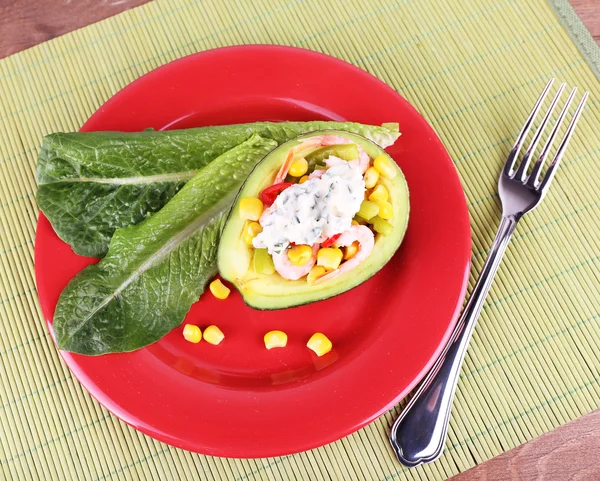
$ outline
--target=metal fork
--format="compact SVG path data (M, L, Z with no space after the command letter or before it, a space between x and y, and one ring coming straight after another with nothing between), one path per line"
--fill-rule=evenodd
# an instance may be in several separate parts
M585 93L575 112L559 147L543 178L539 179L541 171L577 90L571 92L530 174L528 168L537 146L565 87L565 82L560 86L518 167L515 169L519 153L547 94L555 79L551 79L547 84L517 138L499 178L498 189L502 205L502 216L499 228L489 254L468 302L445 348L415 394L392 427L390 435L390 442L400 462L406 466L411 467L436 460L442 453L447 432L451 408L462 363L479 314L503 255L519 220L539 204L547 192L590 93Z

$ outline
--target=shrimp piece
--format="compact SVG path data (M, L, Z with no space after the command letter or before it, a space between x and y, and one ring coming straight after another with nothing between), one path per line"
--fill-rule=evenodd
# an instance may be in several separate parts
M324 170L316 169L318 170L314 170L309 176L308 179L311 180L316 178L319 179L324 175L326 171Z
M294 148L289 150L285 160L280 169L273 183L273 185L283 182L288 173L290 167L293 161L295 154Z
M311 140L316 139L315 143L319 146L328 146L340 144L348 144L353 142L349 139L338 135L323 135L319 136L310 137Z
M357 240L359 244L359 249L356 255L352 258L345 262L338 268L316 280L314 284L325 282L351 270L356 267L366 259L372 251L374 246L374 234L368 227L361 225L353 225L334 242L338 246L348 246Z
M313 137L308 137L300 140L300 144L304 146L306 146L306 148L310 147L311 148L326 145L322 143L322 139L328 136L311 136Z
M328 168L339 165L347 163L352 167L350 168L358 169L362 176L366 171L370 162L369 156L359 147L359 158L351 161L346 161L333 155L326 159L325 163Z
M331 155L325 161L325 165L329 168L330 168L334 166L343 164L348 163L348 162L338 157Z
M370 158L366 152L359 146L357 146L359 151L359 158L348 162L352 167L357 168L360 172L363 176L369 166L370 162Z
M302 266L295 266L289 259L286 251L279 254L273 254L273 262L276 270L283 278L290 280L297 280L308 274L316 262L319 248L319 244L315 243L312 247L312 255L308 262Z

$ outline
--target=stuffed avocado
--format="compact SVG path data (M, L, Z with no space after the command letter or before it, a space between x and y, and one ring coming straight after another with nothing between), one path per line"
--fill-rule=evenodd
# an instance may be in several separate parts
M281 145L266 156L251 173L237 198L222 234L218 254L218 268L221 275L239 290L247 304L258 309L280 309L326 299L356 287L380 270L389 260L401 244L407 227L409 210L409 194L405 178L396 163L379 146L363 137L343 131L319 131L300 136Z

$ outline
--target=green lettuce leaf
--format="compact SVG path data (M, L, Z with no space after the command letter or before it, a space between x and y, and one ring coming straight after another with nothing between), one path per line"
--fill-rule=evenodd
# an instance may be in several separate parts
M197 301L207 282L216 272L216 254L221 232L236 195L251 170L276 145L275 141L252 135L248 140L224 153L197 174L159 211L138 224L116 230L110 244L106 257L97 264L88 267L75 276L60 295L54 318L54 331L59 349L90 355L131 351L155 342L181 323L193 303Z
M255 134L282 143L305 132L324 129L338 129L360 134L385 147L392 144L399 136L397 124L385 124L380 127L353 123L315 121L311 122L267 122L210 127L171 131L60 133L51 134L44 138L37 166L37 179L39 186L37 202L60 238L69 244L78 255L101 257L106 254L111 237L116 229L138 223L148 215L161 209L198 171L216 158Z

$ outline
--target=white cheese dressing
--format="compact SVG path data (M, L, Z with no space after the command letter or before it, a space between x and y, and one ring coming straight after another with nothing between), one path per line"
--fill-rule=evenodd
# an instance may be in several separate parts
M352 219L358 211L364 198L365 183L360 171L347 162L343 162L328 169L322 177L309 180L301 184L295 184L279 194L273 205L263 215L259 221L264 230L253 239L253 247L258 248L267 248L270 254L282 253L290 243L312 245L316 242L321 242L334 235L343 233L350 228Z

